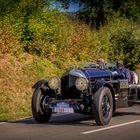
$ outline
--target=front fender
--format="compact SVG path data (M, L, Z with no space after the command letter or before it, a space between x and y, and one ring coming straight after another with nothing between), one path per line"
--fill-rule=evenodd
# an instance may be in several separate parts
M96 81L96 84L94 86L94 93L98 91L96 90L99 90L99 88L104 87L105 87L109 88L112 94L113 100L113 105L114 103L113 108L114 112L113 110L114 113L116 108L115 97L115 92L113 88L112 84L108 83L109 82L102 80Z
M40 80L38 81L31 87L36 90L33 91L35 91L40 88L43 93L52 97L56 97L55 96L56 91L52 89L50 89L48 85L48 81L46 80Z
M94 87L93 86L94 92L94 93L100 88L104 86L107 82L103 80L98 80L97 82L96 80Z
M94 89L94 93L95 92L98 90L100 89L98 88L104 87L108 87L111 91L112 93L116 93L115 92L111 84L108 82L104 80L100 80L96 81L96 82L93 89Z
M43 79L44 80L40 80L35 83L32 87L34 89L36 89L42 86L48 86L48 81Z

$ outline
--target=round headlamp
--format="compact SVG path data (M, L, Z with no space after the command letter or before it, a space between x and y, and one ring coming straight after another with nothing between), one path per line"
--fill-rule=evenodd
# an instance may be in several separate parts
M77 77L75 84L76 88L81 91L83 91L87 89L88 87L88 80L82 77L78 78Z
M49 87L54 90L58 89L60 85L60 79L57 77L54 77L50 78L50 80L48 82Z

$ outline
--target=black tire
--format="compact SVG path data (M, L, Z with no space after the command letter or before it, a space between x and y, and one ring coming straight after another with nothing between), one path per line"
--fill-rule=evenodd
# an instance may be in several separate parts
M93 100L93 110L94 118L96 122L97 125L105 125L109 124L110 121L112 117L113 113L113 99L110 89L106 87L104 87L100 88L94 95Z
M40 89L35 90L32 97L32 113L34 118L38 123L42 123L47 122L50 120L52 113L51 109L49 108L46 110L43 109L43 107L42 103L45 97L47 97L43 94L43 90L39 88Z

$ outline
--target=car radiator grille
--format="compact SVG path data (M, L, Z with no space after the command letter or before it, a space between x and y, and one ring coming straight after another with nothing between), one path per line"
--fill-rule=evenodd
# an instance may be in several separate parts
M63 76L61 79L61 92L62 98L71 99L79 99L80 97L80 95L81 91L77 90L75 86L75 82L77 78L77 77L69 75L65 75L67 76Z

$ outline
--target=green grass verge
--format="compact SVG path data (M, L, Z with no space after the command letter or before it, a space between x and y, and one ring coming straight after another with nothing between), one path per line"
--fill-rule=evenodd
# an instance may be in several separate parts
M51 76L56 75L61 75L62 71L62 70L59 69L49 61L45 59L38 58L38 57L27 54L23 54L18 58L13 57L10 55L6 55L0 56L0 88L1 86L0 95L0 121L4 121L16 119L21 117L30 116L31 116L31 102L32 92L33 92L31 87L36 81L41 79L48 78Z

